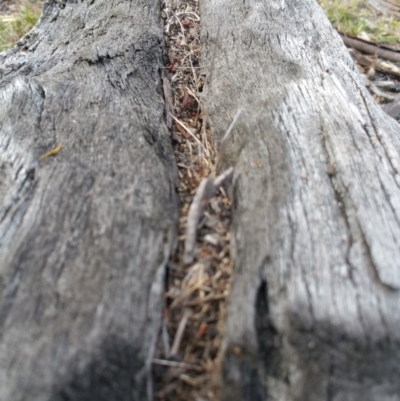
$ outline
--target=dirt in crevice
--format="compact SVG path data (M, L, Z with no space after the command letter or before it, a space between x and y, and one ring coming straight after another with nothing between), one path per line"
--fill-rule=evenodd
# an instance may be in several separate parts
M209 201L197 230L197 242L193 263L184 264L183 257L189 209L201 181L207 177L215 177L216 150L206 127L206 115L199 99L202 95L204 71L199 67L200 49L200 18L198 8L199 0L163 0L161 13L164 23L164 35L166 51L166 65L163 76L168 80L164 85L166 104L166 119L171 128L171 137L179 173L179 183L177 189L180 202L179 237L177 248L168 265L163 322L157 353L153 362L156 397L157 401L215 401L220 399L219 394L221 375L221 348L226 310L226 300L229 290L232 267L230 256L230 223L231 203L222 187Z

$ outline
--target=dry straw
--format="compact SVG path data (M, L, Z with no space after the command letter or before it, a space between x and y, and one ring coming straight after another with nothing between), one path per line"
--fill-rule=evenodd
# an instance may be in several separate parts
M161 401L184 401L200 399L210 401L219 400L221 345L224 327L226 298L228 294L232 269L230 257L230 201L219 187L232 176L232 169L216 178L217 151L211 138L207 121L207 99L201 103L205 84L202 77L212 75L213 61L210 59L208 71L204 71L199 67L200 51L200 17L198 11L198 0L165 0L162 13L167 54L167 66L164 70L164 77L169 83L163 85L168 91L165 97L171 118L171 133L180 180L178 190L181 206L179 225L179 243L175 254L169 264L164 315L164 325L161 331L159 349L154 362L158 372L163 366L163 373L158 386L157 399ZM234 119L223 143L227 140L239 116ZM223 156L224 149L220 148L219 159ZM207 96L212 96L209 89Z

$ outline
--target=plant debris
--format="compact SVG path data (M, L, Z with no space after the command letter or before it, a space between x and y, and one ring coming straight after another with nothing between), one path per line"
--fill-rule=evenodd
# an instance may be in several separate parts
M41 161L47 158L52 156L56 156L59 153L63 146L62 144L58 144L57 146L53 148L49 151L42 155L38 158L38 161Z
M156 357L153 361L154 372L158 386L156 397L157 401L214 401L219 400L221 349L226 310L225 303L229 290L232 267L230 256L230 235L229 231L231 203L222 186L232 175L233 170L229 169L216 178L217 152L209 135L205 107L198 99L202 97L204 72L199 68L200 46L200 32L198 6L199 0L164 0L161 14L164 21L164 34L167 51L167 66L164 70L163 84L166 107L166 122L170 126L176 161L179 171L179 184L177 189L181 205L179 224L179 239L176 251L169 263L165 299L164 322L161 332L159 345Z

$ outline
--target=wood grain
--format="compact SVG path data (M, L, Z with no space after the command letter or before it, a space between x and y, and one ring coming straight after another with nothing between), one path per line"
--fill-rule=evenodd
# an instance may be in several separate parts
M160 70L162 59L162 32L158 0L117 1L91 1L46 2L40 23L10 51L0 55L0 400L30 401L87 400L152 400L151 363L160 323L163 298L165 266L176 237L177 203L174 188L176 174L168 131L164 123ZM59 145L63 145L59 152L39 161L39 157Z
M269 0L201 0L203 53L202 63L207 73L206 105L214 137L219 143L238 110L243 109L233 129L223 162L223 168L234 166L232 242L235 270L230 298L224 347L224 400L303 400L313 401L400 400L399 300L400 276L400 126L377 106L362 84L358 73L342 42L314 0Z

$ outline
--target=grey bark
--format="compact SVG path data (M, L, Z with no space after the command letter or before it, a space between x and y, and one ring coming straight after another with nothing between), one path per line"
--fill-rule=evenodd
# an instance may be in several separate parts
M206 104L215 138L219 142L238 110L242 109L228 144L222 167L234 166L232 247L235 267L224 346L224 400L335 401L368 400L400 400L399 301L400 277L399 238L400 206L400 127L380 110L367 93L347 52L314 0L201 0L204 50L202 64L209 69ZM41 22L18 46L0 57L0 400L152 400L150 365L160 321L165 264L176 236L177 211L173 186L175 170L163 113L160 73L162 36L158 0L119 1L47 2ZM38 161L40 156L61 142L64 148L54 157Z
M161 316L165 266L176 236L177 210L174 188L175 170L168 132L164 123L160 70L162 59L162 32L158 0L115 1L51 1L45 3L40 23L10 51L0 55L0 401L113 400L152 400L150 368ZM38 162L39 157L60 143L64 146L57 155Z
M232 132L223 162L223 168L234 166L232 248L235 269L229 303L224 348L224 400L335 401L363 400L367 401L400 400L400 239L400 126L383 112L367 92L343 44L314 0L201 0L203 53L202 64L207 70L206 104L213 135L219 143L238 110L242 112Z

